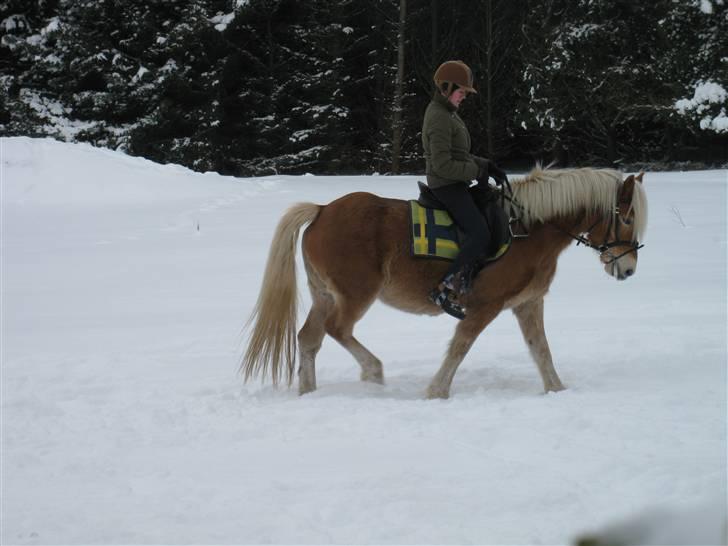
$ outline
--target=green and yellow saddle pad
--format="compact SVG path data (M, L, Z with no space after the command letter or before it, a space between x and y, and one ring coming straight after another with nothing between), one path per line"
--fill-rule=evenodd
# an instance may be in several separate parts
M410 200L410 219L411 249L414 256L419 257L434 258L448 260L454 260L460 250L458 230L451 217L445 210L426 208L422 206L415 200ZM501 245L496 253L486 260L493 261L501 257L508 249L510 245L510 239Z

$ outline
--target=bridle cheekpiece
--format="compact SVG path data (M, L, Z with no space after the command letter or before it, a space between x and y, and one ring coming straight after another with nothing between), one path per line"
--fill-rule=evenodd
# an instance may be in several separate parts
M596 244L591 241L591 232L603 219L599 219L586 230L578 235L568 234L577 241L577 246L582 244L599 252L600 258L605 265L610 265L629 253L635 252L645 246L637 241L620 239L619 229L622 222L618 203L614 208L613 212L609 216L609 224L606 231L604 241L600 244ZM626 246L631 248L616 256L612 253L611 249L620 246ZM612 232L612 226L614 226L614 240L610 241L607 240ZM602 259L605 254L607 256L607 260Z

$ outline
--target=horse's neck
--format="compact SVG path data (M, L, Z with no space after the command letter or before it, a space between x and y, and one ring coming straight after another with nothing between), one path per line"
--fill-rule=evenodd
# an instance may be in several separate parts
M594 212L589 213L585 211L578 212L580 213L558 217L548 220L546 223L550 224L558 230L565 234L570 239L569 235L576 235L585 232L599 222L601 218L599 214Z
M600 221L600 216L595 213L589 213L582 211L576 214L555 217L533 227L532 234L544 238L544 251L554 254L557 258L574 240L576 236L587 231Z

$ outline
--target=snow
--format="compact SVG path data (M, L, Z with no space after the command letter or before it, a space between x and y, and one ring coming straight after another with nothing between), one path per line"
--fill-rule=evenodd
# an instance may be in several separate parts
M44 58L44 62L50 64L62 65L62 61L61 58L54 54L49 54Z
M712 130L718 133L728 132L728 117L726 113L725 109L721 109L720 113L715 117L706 116L705 118L701 119L700 124L701 129L706 130Z
M709 104L720 104L725 102L728 98L728 93L720 84L710 81L698 83L695 88L693 99L681 99L675 103L675 107L680 114L685 114L687 111L694 110L701 114L707 108Z
M178 70L179 68L177 64L173 59L169 59L165 64L165 65L160 68L159 71L162 74L169 74L174 72Z
M358 366L343 349L326 339L317 362L318 391L304 397L266 384L242 384L236 368L245 345L240 331L254 304L274 226L285 209L296 201L328 202L348 192L364 190L395 198L414 198L418 176L284 176L243 179L198 173L88 146L25 138L2 138L2 544L263 544L567 544L577 536L638 518L639 524L665 526L655 514L701 515L699 527L684 525L684 543L700 540L719 541L726 494L726 171L646 173L645 183L650 202L650 225L636 275L621 284L605 274L591 250L573 247L564 254L546 306L546 326L556 367L569 390L546 396L511 313L504 313L483 334L457 372L449 401L426 401L422 394L440 362L456 322L448 316L419 318L376 303L357 327L357 337L384 361L386 386L360 383ZM301 270L301 319L310 302Z
M225 30L230 23L234 20L235 16L235 12L225 14L223 13L219 13L210 19L210 22L214 24L215 29L221 32Z
M69 113L63 105L59 102L42 96L39 92L24 88L20 90L20 96L21 100L40 115L46 122L44 129L48 131L57 131L66 139L72 139L80 132L93 127L95 123L87 121L72 120L65 115Z
M702 116L699 124L701 129L706 130L711 130L717 133L721 133L728 132L728 117L725 106L721 108L717 115L713 116L709 111L712 105L719 105L728 102L728 92L721 85L710 81L705 82L699 82L696 86L693 99L683 99L676 101L674 107L680 115L688 115L691 111Z
M45 36L52 33L57 31L60 29L61 25L59 17L54 17L49 20L47 25L41 30L41 35Z
M0 22L0 27L6 32L12 32L17 30L24 31L30 28L30 27L24 14L15 14L5 18L5 19Z
M303 141L313 134L315 134L315 130L311 129L306 129L304 130L297 131L291 134L289 138L290 141L295 142Z
M149 70L145 67L140 65L140 66L137 72L133 78L132 77L132 82L136 82L142 79L147 72L148 74Z

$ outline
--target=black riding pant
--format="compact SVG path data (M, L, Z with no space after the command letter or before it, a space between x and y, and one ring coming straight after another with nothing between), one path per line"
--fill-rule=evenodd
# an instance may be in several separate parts
M461 246L461 250L451 265L446 275L457 273L465 267L472 265L476 260L487 252L491 237L488 225L475 203L468 190L468 186L464 183L456 183L432 189L433 193L444 205L456 224L465 233L465 240Z

